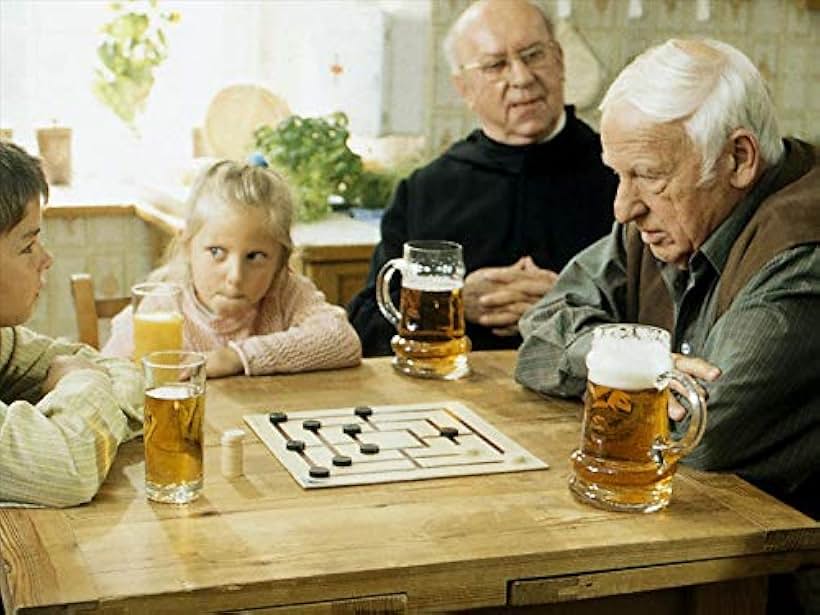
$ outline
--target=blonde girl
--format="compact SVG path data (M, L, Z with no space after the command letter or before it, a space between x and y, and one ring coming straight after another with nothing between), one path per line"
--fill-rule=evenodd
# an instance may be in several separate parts
M290 230L293 212L293 201L288 185L278 174L267 168L223 160L212 165L201 174L190 193L184 230L171 247L167 264L151 274L150 280L177 282L183 287L184 343L186 349L207 352L207 376L256 375L347 367L359 364L361 356L360 343L342 308L330 305L310 280L289 270L288 262L292 249ZM127 308L112 320L112 336L101 352L108 355L130 357L133 353L133 326L131 308Z

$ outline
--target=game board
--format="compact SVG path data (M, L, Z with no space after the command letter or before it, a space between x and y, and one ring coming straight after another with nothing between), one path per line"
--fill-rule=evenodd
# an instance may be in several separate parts
M243 419L303 488L316 488L531 470L549 468L546 464L482 419L465 405L454 400L428 403L395 405L366 406L247 415Z

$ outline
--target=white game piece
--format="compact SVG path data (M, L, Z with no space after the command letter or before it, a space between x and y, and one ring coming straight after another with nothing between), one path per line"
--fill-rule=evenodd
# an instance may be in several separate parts
M243 474L243 439L245 435L245 431L240 428L226 430L221 437L221 471L224 477L231 479L237 478Z

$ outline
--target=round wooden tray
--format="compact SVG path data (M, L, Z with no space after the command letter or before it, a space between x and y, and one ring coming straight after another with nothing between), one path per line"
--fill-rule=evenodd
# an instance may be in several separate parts
M227 87L218 92L209 104L205 117L204 132L210 154L216 157L243 160L253 151L254 138L253 133L260 125L267 124L273 127L292 114L286 102L263 87L249 84L241 84Z

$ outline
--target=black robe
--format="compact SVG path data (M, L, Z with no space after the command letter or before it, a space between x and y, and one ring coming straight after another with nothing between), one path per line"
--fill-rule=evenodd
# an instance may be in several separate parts
M366 287L348 304L348 314L362 341L364 356L392 355L389 342L396 330L379 312L375 297L375 278L383 264L402 255L402 244L408 240L431 239L450 240L462 244L467 273L486 267L509 266L523 256L530 255L539 267L559 271L578 252L610 231L613 219L612 206L618 178L601 162L601 148L599 136L575 116L573 107L567 107L566 125L561 132L548 142L522 146L503 145L490 139L480 130L476 130L425 167L420 168L399 184L381 223L381 241L375 249ZM467 322L467 333L475 350L517 348L521 342L520 336L504 337L494 335L490 328ZM398 307L397 286L392 295Z

